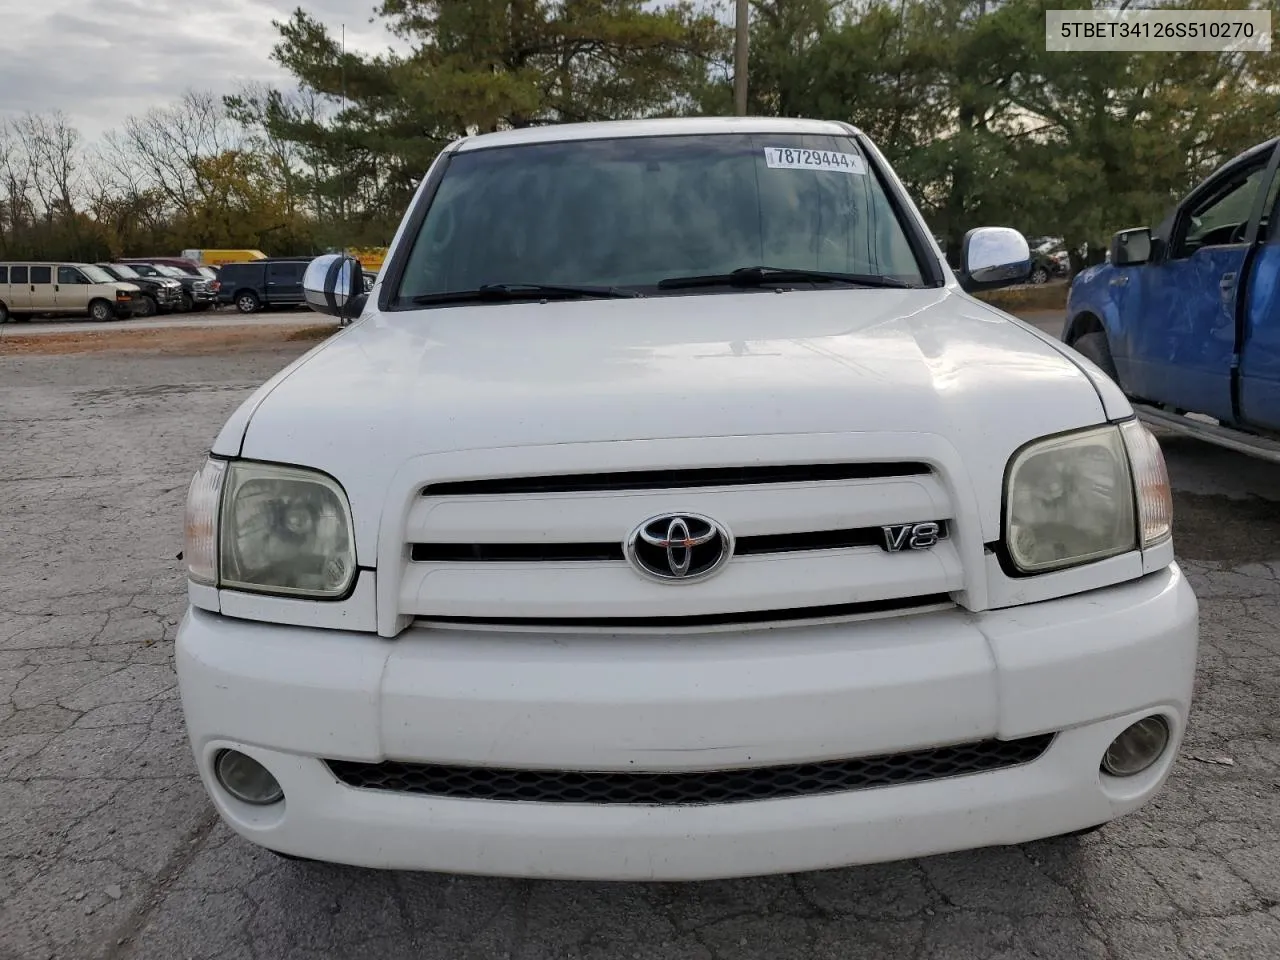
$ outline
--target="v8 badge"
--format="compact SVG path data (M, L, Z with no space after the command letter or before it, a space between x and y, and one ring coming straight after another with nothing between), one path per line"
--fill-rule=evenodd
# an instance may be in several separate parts
M923 522L882 526L883 541L882 548L889 552L899 552L904 549L923 550L932 548L945 534L940 522Z

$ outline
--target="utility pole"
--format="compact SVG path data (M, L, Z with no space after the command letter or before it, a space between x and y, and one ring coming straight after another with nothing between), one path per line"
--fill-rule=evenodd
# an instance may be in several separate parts
M748 38L749 0L736 0L734 76L735 115L744 117L747 113L748 69Z
M348 223L347 214L346 173L348 152L347 141L347 131L343 125L346 121L345 114L347 106L345 47L345 22L341 27L341 58L340 62L341 86L341 120L339 126L342 136L342 152L340 172L340 215L344 237L344 253L346 252L345 247L346 231Z

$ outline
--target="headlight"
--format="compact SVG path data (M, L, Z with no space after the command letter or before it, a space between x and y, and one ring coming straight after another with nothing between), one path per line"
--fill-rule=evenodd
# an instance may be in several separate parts
M1037 573L1098 560L1136 549L1137 543L1133 484L1125 445L1118 427L1108 426L1050 438L1032 443L1015 455L1009 467L1006 491L1006 540L1010 558L1023 573Z
M345 492L331 478L305 469L245 462L227 462L210 459L192 481L187 506L185 558L190 578L195 582L254 592L318 598L336 598L346 594L356 573L353 529Z
M220 529L220 585L236 589L300 596L334 598L346 593L355 575L354 536L345 494L333 480L318 473L301 469L253 463L233 462L229 469L223 501Z

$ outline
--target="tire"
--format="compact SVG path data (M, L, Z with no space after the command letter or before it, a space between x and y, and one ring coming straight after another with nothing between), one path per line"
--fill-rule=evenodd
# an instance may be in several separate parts
M11 318L6 305L2 302L0 302L0 325L10 321Z
M262 306L261 301L257 295L251 291L242 291L236 294L235 304L238 311L243 314L251 314L259 311Z
M1119 381L1106 334L1100 330L1082 335L1072 342L1071 346L1078 352L1090 360L1102 370L1114 381Z
M1030 278L1030 283L1037 285L1042 285L1048 282L1049 278L1049 272L1042 266L1038 266L1033 271Z
M144 294L140 299L140 305L141 309L137 312L136 316L143 318L148 318L156 316L159 312L159 307L156 300L153 296Z
M193 305L194 312L206 312L211 308L212 304L208 302L202 302Z
M113 306L106 301L98 299L91 302L89 306L89 317L96 322L108 322L116 318L115 312Z
M190 294L184 290L181 296L179 307L180 312L187 313L192 311L194 306L194 302Z

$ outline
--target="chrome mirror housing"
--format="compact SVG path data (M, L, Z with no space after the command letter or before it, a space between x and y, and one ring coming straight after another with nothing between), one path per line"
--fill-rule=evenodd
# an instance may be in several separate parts
M1005 227L985 227L971 230L964 236L962 252L963 273L960 284L968 291L990 289L1023 282L1030 276L1032 264L1028 242L1018 230Z
M308 266L303 277L304 298L308 306L317 312L342 319L354 319L360 315L367 299L367 294L362 267L357 259L341 254L330 254L315 258Z

